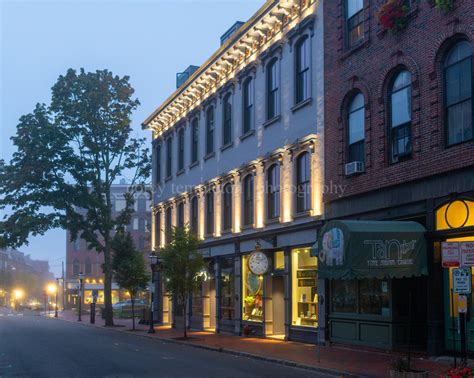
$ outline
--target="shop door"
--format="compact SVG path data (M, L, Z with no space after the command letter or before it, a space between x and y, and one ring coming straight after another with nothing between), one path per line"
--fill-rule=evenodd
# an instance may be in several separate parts
M211 330L211 331L215 330L216 322L216 301L215 282L214 278L203 283L203 326L205 330Z
M274 276L272 286L272 300L273 322L273 335L285 335L285 324L284 326L285 318L285 313L284 290L284 276Z

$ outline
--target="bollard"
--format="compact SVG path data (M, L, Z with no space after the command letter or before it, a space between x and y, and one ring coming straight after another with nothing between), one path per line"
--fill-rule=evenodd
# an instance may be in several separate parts
M95 309L96 305L93 301L90 306L91 306L90 311L90 322L91 324L95 324Z

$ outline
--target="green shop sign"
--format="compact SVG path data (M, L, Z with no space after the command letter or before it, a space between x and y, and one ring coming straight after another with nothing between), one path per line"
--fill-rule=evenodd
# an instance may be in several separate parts
M427 275L425 230L423 226L415 222L391 221L343 221L335 220L327 223L319 232L317 245L318 259L318 273L321 278L336 279L389 278L397 278Z

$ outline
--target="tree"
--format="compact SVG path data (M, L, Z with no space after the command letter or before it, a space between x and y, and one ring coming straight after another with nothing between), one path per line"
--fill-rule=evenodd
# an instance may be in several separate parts
M150 175L150 161L148 149L144 148L145 139L131 138L131 113L139 104L138 99L132 99L134 91L127 76L121 77L115 76L107 70L88 72L69 69L65 76L60 76L52 88L52 100L50 106L38 104L32 113L22 116L17 127L17 133L12 140L17 149L9 164L0 160L0 209L7 209L11 213L0 220L0 245L16 247L27 244L29 235L43 235L48 229L60 227L70 231L71 241L79 236L87 242L88 248L104 254L104 283L105 325L113 325L111 294L112 290L111 247L115 233L129 223L133 207L133 195ZM130 190L125 197L125 206L118 216L112 217L111 185L126 173L131 176Z
M119 232L114 239L112 246L113 252L112 267L115 281L119 287L129 292L132 304L132 329L135 330L135 301L138 291L145 290L149 282L150 278L146 271L143 255L135 248L133 240L129 232Z
M192 294L199 290L201 286L201 278L199 274L203 269L205 265L202 255L198 251L199 240L196 235L186 228L172 228L166 237L169 241L159 254L162 261L162 266L163 276L166 280L166 287L171 297L184 307L184 338L187 338L186 325L186 316L188 308L189 299Z

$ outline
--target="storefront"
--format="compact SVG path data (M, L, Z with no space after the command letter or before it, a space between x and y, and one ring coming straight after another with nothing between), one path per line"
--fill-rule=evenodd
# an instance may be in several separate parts
M435 216L435 226L436 230L433 236L433 252L435 256L435 264L441 264L441 251L442 243L456 243L456 246L461 250L469 249L474 251L474 199L466 197L464 198L459 198L443 203L436 209ZM458 319L458 293L452 293L453 283L453 268L443 268L443 276L444 320L444 334L445 350L452 351L456 345L456 350L460 351L460 335L458 331L459 324ZM467 333L467 352L474 352L474 322L472 319L472 313L474 306L472 298L472 294L468 294L468 304L469 308L468 312L466 329ZM474 273L474 268L471 267L471 274Z
M426 341L426 284L427 268L425 230L419 223L407 221L335 221L328 222L321 230L318 239L319 277L327 280L327 328L330 341L387 348L392 349L398 346L411 345Z

